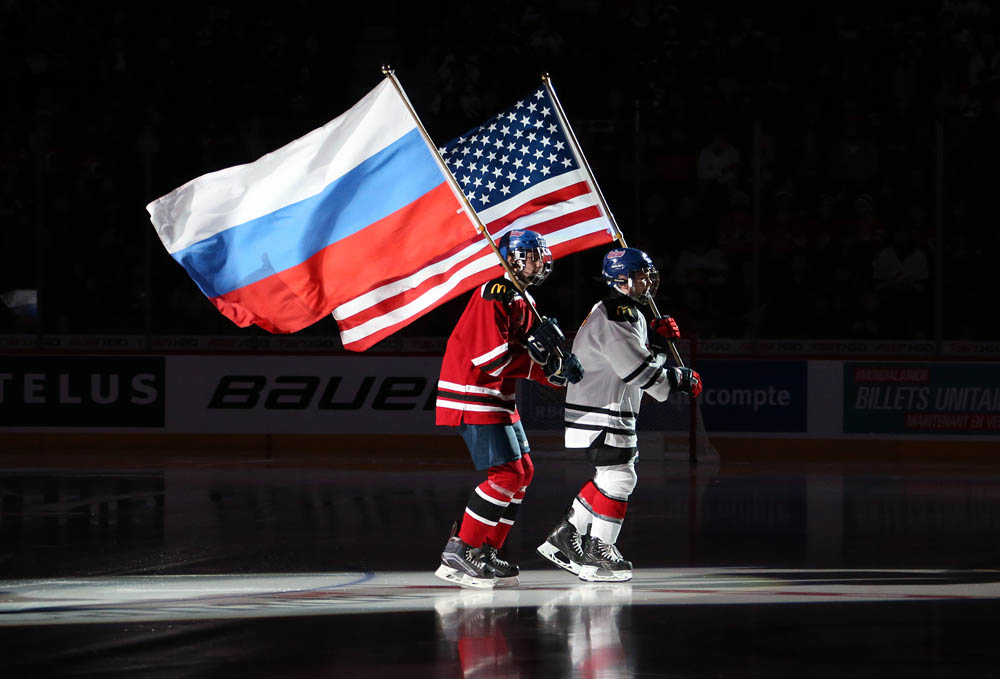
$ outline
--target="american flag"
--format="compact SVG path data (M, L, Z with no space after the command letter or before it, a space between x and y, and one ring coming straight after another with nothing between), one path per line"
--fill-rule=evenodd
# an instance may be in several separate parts
M496 239L512 228L535 230L543 235L557 257L613 240L613 227L601 211L595 190L586 172L580 167L547 89L540 87L507 110L440 148L441 154L483 223Z
M548 90L541 86L506 110L439 148L444 160L482 222L495 240L511 229L531 229L543 235L555 258L612 241L615 229L601 207L596 187L577 159ZM383 284L333 311L347 349L364 350L432 309L504 272L484 236L477 233L462 245L441 254L416 274Z

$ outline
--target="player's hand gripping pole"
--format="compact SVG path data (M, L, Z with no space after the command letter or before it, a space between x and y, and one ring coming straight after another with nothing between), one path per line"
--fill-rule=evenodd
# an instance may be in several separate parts
M591 184L599 200L602 210L615 230L616 239L623 248L628 248L622 232L609 208L604 196L583 153L575 134L566 117L548 73L542 73L542 80L555 106L557 116L561 124L566 131L569 144L577 162L586 173ZM668 339L667 345L677 366L683 368L684 363L673 341ZM657 319L663 318L651 296L647 291L646 302Z

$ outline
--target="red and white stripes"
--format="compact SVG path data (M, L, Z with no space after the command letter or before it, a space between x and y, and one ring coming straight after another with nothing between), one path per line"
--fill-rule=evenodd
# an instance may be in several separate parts
M346 348L362 351L439 305L502 273L498 258L483 235L477 234L420 267L411 275L385 281L335 308L333 314L341 331L341 338ZM478 212L479 217L495 240L511 229L531 229L544 236L554 259L611 241L613 229L601 210L596 192L592 190L584 172L575 170L546 180L508 200ZM407 257L407 252L398 252L399 257Z

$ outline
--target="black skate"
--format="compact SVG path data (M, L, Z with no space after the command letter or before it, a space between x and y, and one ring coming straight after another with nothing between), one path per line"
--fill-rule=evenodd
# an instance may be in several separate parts
M497 579L496 587L509 587L519 585L519 569L517 565L512 564L499 556L497 548L491 545L483 544L478 551L481 557L485 562L487 571L492 573Z
M584 546L583 564L578 574L579 579L589 582L623 582L633 579L632 563L624 559L615 545L607 543L591 535Z
M579 576L584 560L584 552L582 538L571 522L564 518L550 533L545 541L536 550L539 554L557 566Z
M489 570L483 557L478 550L465 543L455 535L455 526L453 526L452 535L447 542L441 557L441 564L435 572L436 576L454 584L466 587L481 589L492 589L496 583L493 573Z

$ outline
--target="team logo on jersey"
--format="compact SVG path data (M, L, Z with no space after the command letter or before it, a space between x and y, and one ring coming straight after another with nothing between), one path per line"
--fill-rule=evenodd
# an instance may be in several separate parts
M520 298L519 292L514 289L506 282L502 280L497 280L486 284L482 290L482 298L488 300L499 300L506 304L510 304Z
M635 310L632 306L628 305L621 305L617 307L617 314L619 318L626 318L630 320L636 320Z

